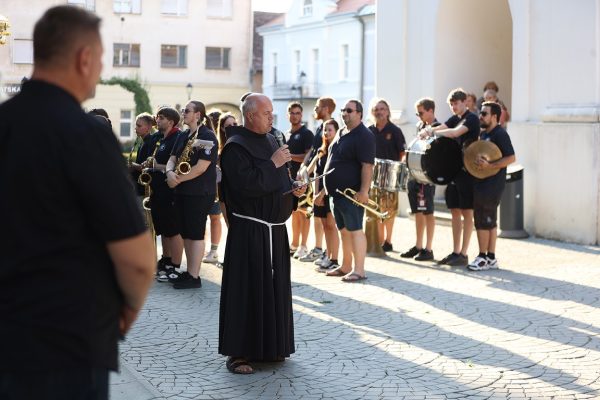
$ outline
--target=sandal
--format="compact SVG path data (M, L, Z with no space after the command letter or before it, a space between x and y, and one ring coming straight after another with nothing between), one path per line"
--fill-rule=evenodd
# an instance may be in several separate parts
M362 276L356 273L352 273L343 277L342 280L344 282L351 283L365 280L368 278L366 276Z
M255 372L254 371L250 365L245 359L241 358L237 358L229 357L226 362L226 366L228 370L232 373L237 374L252 374ZM246 366L250 367L250 370L241 370L238 368Z
M328 276L339 277L343 277L347 275L348 273L342 271L342 267L341 266L339 267L334 269L330 271L327 271L325 275Z

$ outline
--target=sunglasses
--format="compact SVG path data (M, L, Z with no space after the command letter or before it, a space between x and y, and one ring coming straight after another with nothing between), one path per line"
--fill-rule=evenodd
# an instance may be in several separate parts
M416 116L420 117L425 113L422 111L420 112L416 112L415 114Z
M488 115L488 112L486 111L482 111L479 113L481 114L479 115L484 117Z
M183 114L187 114L188 113L193 112L193 110L185 109L181 109L181 113Z
M349 114L355 111L357 111L349 108L344 108L340 110L342 112L349 113Z

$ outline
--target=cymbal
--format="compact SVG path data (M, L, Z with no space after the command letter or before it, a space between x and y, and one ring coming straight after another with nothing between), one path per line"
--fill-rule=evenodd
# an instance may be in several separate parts
M477 178L482 179L490 177L498 173L501 168L486 169L482 169L476 164L476 160L481 156L490 162L494 162L502 158L502 154L497 145L490 141L483 140L479 140L472 143L465 149L463 158L465 167L471 175Z

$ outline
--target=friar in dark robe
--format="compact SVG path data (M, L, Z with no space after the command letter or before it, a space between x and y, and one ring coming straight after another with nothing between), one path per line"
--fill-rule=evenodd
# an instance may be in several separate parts
M291 291L289 242L285 222L290 217L294 204L294 198L304 193L305 187L286 194L295 184L290 178L287 167L291 157L286 145L280 146L274 136L269 134L273 121L272 104L268 97L258 94L252 94L245 99L242 105L245 126L228 127L228 140L221 153L222 193L226 206L229 223L223 268L220 306L219 353L228 356L226 364L229 371L242 374L254 373L249 361L282 361L295 351Z

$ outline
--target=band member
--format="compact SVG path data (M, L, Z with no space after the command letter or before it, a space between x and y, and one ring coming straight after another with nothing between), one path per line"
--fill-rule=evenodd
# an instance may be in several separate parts
M339 131L330 148L330 152L325 171L332 171L328 176L324 177L326 192L330 196L335 220L342 239L343 256L342 265L338 268L327 272L327 276L341 276L344 282L356 282L366 279L364 264L367 247L367 241L363 228L364 208L358 206L339 192L350 188L355 191L354 199L359 203L367 204L369 199L369 189L372 178L375 153L375 139L372 132L362 123L363 111L362 103L357 100L349 100L341 111L344 122L346 126Z
M301 104L297 102L293 102L288 105L288 119L291 125L290 129L286 134L289 138L287 142L292 158L290 172L292 178L301 179L298 177L298 172L307 154L311 151L314 134L302 123L303 109ZM306 215L306 208L307 204L301 205L299 204L298 209L292 212L292 241L290 251L294 251L293 258L302 258L309 254L306 244L308 235L310 228L310 220Z
M321 124L316 129L311 151L306 155L303 165L307 167L313 162L318 152L322 148L323 140L324 122L332 119L332 115L335 110L336 104L334 99L330 97L320 97L316 103L313 112L313 116L316 121L321 121ZM320 222L318 224L316 219L314 225L315 241L315 247L310 253L300 259L300 261L315 261L316 265L324 264L329 265L330 261L327 257L326 252L322 250L324 228ZM337 236L337 228L333 227L336 229Z
M218 147L216 135L209 127L211 123L207 116L204 104L198 101L190 101L183 111L183 122L190 128L179 134L166 167L167 185L175 190L175 205L187 260L187 271L180 273L173 272L168 279L176 289L201 288L201 282L199 275L205 248L204 238L207 218L210 209L215 202L216 194L216 166Z
M144 196L145 193L144 186L137 181L142 170L142 163L148 159L152 155L156 142L159 138L159 134L154 135L153 128L156 124L154 117L148 113L141 113L136 117L135 128L135 132L137 136L136 143L141 142L138 146L135 161L131 161L129 166L134 184L136 187L136 192L139 197Z
M400 128L391 122L391 114L389 105L387 101L383 99L374 99L371 104L370 111L375 123L368 127L375 136L376 144L376 158L399 162L404 158L406 143L404 136ZM393 227L398 207L398 193L384 191L377 189L372 189L376 192L376 196L380 201L380 211L384 212L388 211L388 216L382 223L381 219L377 219L378 234L383 251L387 252L393 250L392 242Z
M463 167L446 189L446 205L450 209L452 217L453 251L438 263L454 266L468 266L467 254L470 240L473 229L473 178ZM480 129L479 119L467 109L466 102L467 95L463 89L458 88L451 91L448 97L448 103L454 115L443 124L436 127L426 126L420 133L420 137L434 136L454 138L463 149L478 138Z
M218 248L221 238L222 232L221 217L222 213L217 194L208 214L210 222L210 250L205 255L201 262L216 264L219 264L218 252ZM208 113L208 117L211 123L211 130L217 135L217 129L221 116L226 114L217 109L215 109ZM217 172L216 174L217 178L216 185L220 180L220 171L218 168L218 160L217 163ZM217 150L218 154L221 150Z
M105 400L109 398L109 371L117 371L119 362L118 342L129 330L143 305L152 281L155 258L152 253L152 243L135 198L117 139L108 126L82 111L81 102L93 97L101 74L103 49L100 32L100 17L79 7L62 5L48 9L36 23L33 33L33 73L18 94L0 105L0 135L3 145L0 160L0 180L2 187L0 210L3 232L0 247L2 258L0 265L0 341L4 343L0 360L0 398L26 400L88 399Z
M323 258L319 258L315 263L317 266L316 270L319 272L324 272L335 269L339 267L338 262L339 240L338 232L329 202L329 196L327 195L321 178L314 182L314 207L315 225L321 224L324 232L327 249ZM323 123L324 127L322 130L322 145L317 153L316 158L311 164L316 164L315 175L320 175L324 173L328 155L328 150L331 143L332 143L339 128L338 124L335 120L331 119Z
M505 186L507 166L516 160L515 154L510 137L506 131L500 124L502 113L502 106L494 102L483 102L480 114L480 124L483 129L479 140L487 140L497 145L503 155L501 159L491 162L482 157L476 160L477 166L482 169L495 169L500 168L499 172L485 179L475 179L474 188L474 213L475 225L479 247L479 255L469 264L468 269L475 271L499 268L498 262L495 256L495 251L497 235L497 210Z
M221 175L222 177L220 166L220 155L225 144L227 140L226 131L230 126L238 126L236 119L232 114L228 113L223 113L219 119L217 130L217 134L219 142L219 155L217 165L217 169L218 183L217 188L218 194L219 204L224 221L227 227L228 223L226 210L226 206L221 194Z
M273 124L273 106L268 97L260 94L252 94L246 97L242 105L244 127L230 127L227 132L234 131L221 153L222 183L223 197L226 203L229 223L223 268L221 291L219 331L219 353L228 356L226 366L230 372L240 374L251 374L254 370L248 361L282 361L295 351L292 308L289 245L285 223L291 214L295 196L300 196L305 189L283 194L293 187L285 164L292 159L287 145L279 146L274 137L268 134Z
M413 258L417 261L424 261L433 260L432 242L435 228L434 203L435 185L420 183L410 177L407 185L409 204L410 202L411 212L415 217L416 239L416 244L409 250L401 254L401 258ZM433 100L429 98L424 98L417 101L415 105L417 115L420 119L417 125L417 133L428 126L435 127L440 125L435 116L435 104ZM423 247L423 236L426 231L426 245Z
M161 282L167 282L169 274L174 272L181 264L183 249L183 240L180 235L180 228L176 211L174 205L174 190L167 185L165 173L166 165L170 157L178 135L181 131L177 127L180 120L180 115L174 108L164 107L157 112L156 121L158 130L162 136L155 146L155 155L152 163L145 162L141 164L143 168L150 168L152 177L151 184L152 194L150 198L152 217L156 234L161 236L163 255L171 263L160 265L157 274L157 280Z

